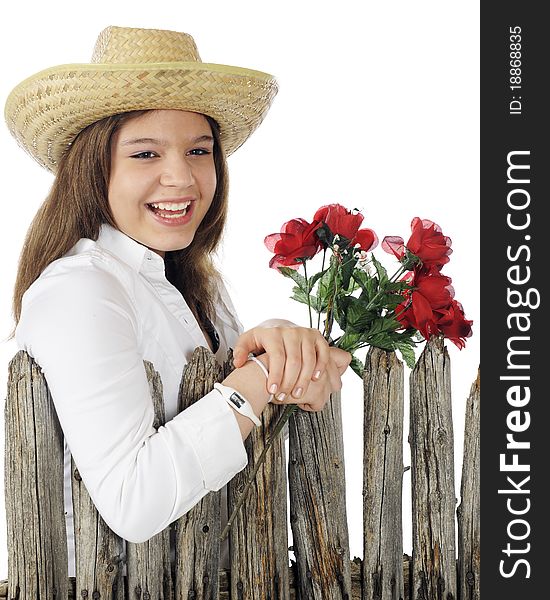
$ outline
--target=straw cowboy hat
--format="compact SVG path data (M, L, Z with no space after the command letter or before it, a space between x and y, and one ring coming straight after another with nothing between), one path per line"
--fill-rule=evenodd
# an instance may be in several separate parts
M164 30L108 27L98 36L91 63L62 65L44 70L26 79L14 88L6 101L5 118L11 132L23 148L44 167L55 173L60 159L80 131L90 124L113 114L144 109L181 109L205 114L216 120L220 127L221 144L227 156L242 145L263 120L277 92L277 82L270 74L244 68L201 62L194 39L188 34Z

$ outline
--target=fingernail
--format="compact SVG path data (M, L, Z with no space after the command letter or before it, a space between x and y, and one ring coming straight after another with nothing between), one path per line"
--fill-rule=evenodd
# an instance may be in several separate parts
M319 370L314 373L313 377L315 380L319 379L321 375L321 371Z
M275 393L277 390L277 384L273 383L269 389L269 390L271 394L275 394Z
M286 394L284 393L279 393L281 394L277 395L277 400L279 400L281 402L285 400Z
M303 392L303 388L301 387L294 389L293 396L296 398L300 398Z

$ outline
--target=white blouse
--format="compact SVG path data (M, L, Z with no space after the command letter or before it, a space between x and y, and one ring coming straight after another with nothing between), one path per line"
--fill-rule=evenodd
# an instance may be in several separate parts
M179 388L183 368L197 346L208 346L203 333L181 294L165 277L163 258L109 225L102 225L97 241L82 239L63 257L51 263L24 294L21 316L16 332L17 345L28 352L41 367L46 378L65 437L65 497L69 550L69 575L74 574L74 543L70 484L70 450L92 500L108 526L125 540L139 542L147 540L183 515L210 491L221 489L248 461L237 421L231 408L215 389L183 412L176 414ZM220 283L214 323L221 339L216 356L222 362L242 330L225 287ZM162 377L166 423L156 431L153 426L154 412L143 360L149 360Z

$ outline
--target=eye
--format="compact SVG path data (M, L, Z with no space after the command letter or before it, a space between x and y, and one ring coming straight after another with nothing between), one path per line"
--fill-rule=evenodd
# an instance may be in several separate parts
M196 148L189 151L189 154L193 156L202 156L211 154L211 151L207 149L203 148Z
M147 159L154 158L158 156L159 155L152 151L144 151L133 155L132 154L130 158L141 159Z

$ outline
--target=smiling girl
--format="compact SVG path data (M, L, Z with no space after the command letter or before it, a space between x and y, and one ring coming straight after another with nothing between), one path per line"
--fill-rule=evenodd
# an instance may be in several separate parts
M135 542L147 540L184 514L211 490L221 489L248 462L243 443L269 400L299 404L304 410L322 410L331 393L341 388L341 377L351 358L348 353L329 347L319 332L276 318L244 332L212 256L222 236L227 210L227 156L241 146L262 121L278 89L271 75L242 68L202 63L192 37L178 32L110 27L100 34L91 64L56 66L24 80L9 96L5 112L8 126L22 147L56 176L51 191L30 226L21 256L14 295L17 346L27 351L43 369L65 437L65 488L70 574L74 574L74 547L70 482L71 454L102 519L124 539ZM221 363L233 348L235 369L223 382L227 389L215 389L187 409L177 414L179 386L183 368L197 346L208 346ZM153 407L144 366L149 360L161 375L167 424L155 430ZM231 403L229 395L235 391L241 396L241 406ZM259 362L247 360L253 352Z

